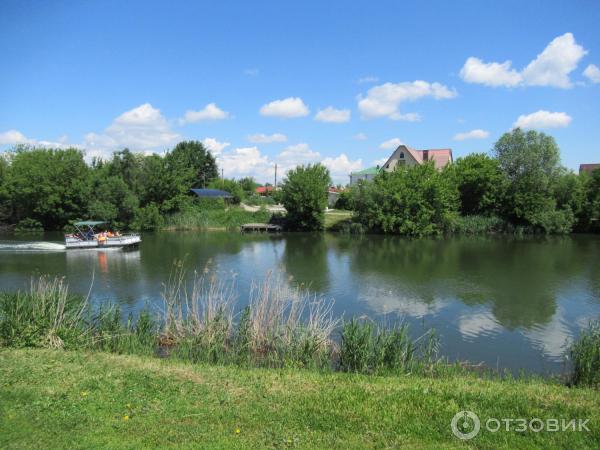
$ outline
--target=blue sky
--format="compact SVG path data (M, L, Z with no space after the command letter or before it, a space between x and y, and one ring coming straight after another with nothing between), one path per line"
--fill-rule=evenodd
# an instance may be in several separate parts
M303 162L322 161L330 168L337 182L346 182L348 171L368 167L387 157L399 141L418 149L452 147L455 158L476 151L489 151L499 136L517 124L551 133L558 141L564 165L575 170L583 162L600 162L600 1L343 2L231 2L75 1L37 2L4 0L0 5L0 50L3 62L0 72L0 149L7 149L18 143L61 146L76 145L86 150L88 157L109 155L113 150L125 147L141 152L164 151L183 139L200 139L217 154L226 176L254 175L260 181L271 180L274 162L283 170Z

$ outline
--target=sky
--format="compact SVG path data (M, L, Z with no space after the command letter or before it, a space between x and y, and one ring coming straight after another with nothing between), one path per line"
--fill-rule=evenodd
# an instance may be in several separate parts
M348 1L164 2L150 1L55 1L1 0L0 7L0 152L19 144L81 148L89 161L126 147L135 152L163 153L182 140L200 140L216 155L226 177L254 176L259 182L272 181L275 163L281 175L296 164L321 162L328 167L337 183L347 183L349 172L381 164L401 142L416 149L452 148L455 159L473 152L489 152L497 139L515 126L542 131L556 137L564 165L576 171L580 163L600 162L600 1Z

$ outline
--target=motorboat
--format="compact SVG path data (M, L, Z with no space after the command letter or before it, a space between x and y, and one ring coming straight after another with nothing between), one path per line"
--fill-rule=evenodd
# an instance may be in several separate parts
M119 232L115 233L108 231L96 231L96 227L106 224L106 222L100 221L81 221L73 224L76 230L75 233L65 235L65 248L67 249L111 248L132 247L138 246L141 241L140 235L134 233L121 235Z

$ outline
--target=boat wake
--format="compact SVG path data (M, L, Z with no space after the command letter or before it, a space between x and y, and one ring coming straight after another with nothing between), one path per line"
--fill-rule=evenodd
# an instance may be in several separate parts
M57 243L49 242L29 242L7 241L0 241L0 251L63 251L66 249L65 245Z

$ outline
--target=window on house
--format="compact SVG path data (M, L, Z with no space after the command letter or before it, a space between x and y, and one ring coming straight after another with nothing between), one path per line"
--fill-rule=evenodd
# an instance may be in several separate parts
M400 154L400 159L404 159L404 154L402 151Z

